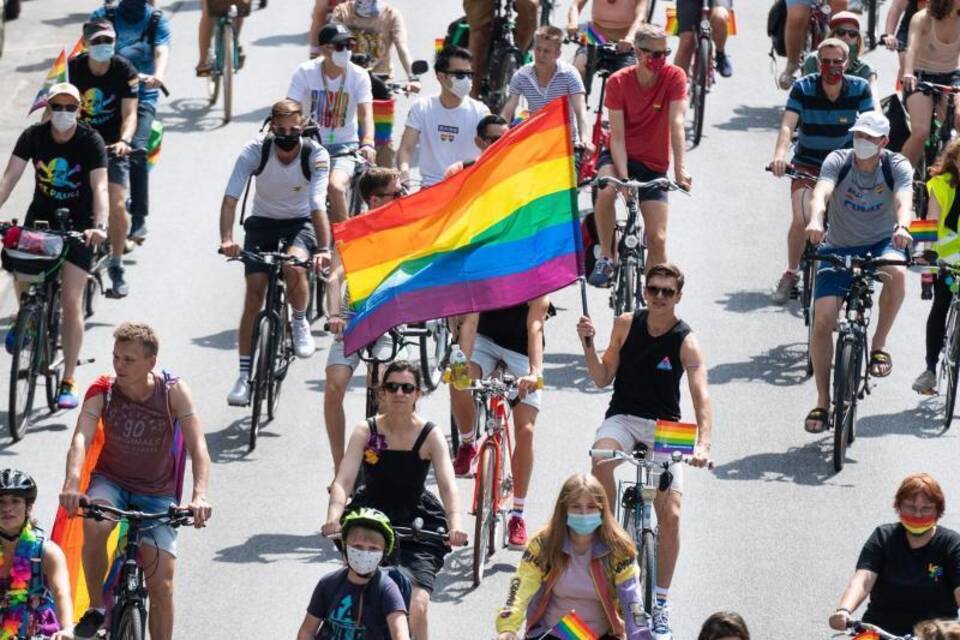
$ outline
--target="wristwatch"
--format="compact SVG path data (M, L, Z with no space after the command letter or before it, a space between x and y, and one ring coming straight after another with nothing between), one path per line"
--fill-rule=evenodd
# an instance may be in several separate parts
M107 230L107 226L102 223L98 223L94 225L94 228L101 231L105 231Z

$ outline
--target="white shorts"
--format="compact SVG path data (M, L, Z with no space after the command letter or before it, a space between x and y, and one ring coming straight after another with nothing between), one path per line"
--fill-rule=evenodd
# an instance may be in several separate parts
M480 367L483 377L489 376L494 370L498 362L503 362L506 367L506 372L517 378L529 375L530 371L529 359L526 355L504 348L482 335L477 334L475 341L471 361ZM541 406L541 390L537 389L527 394L520 402L539 410Z
M605 419L596 432L595 441L606 438L613 439L617 441L623 451L631 452L637 443L642 442L648 446L650 451L653 451L656 421L655 420L624 414L618 414ZM670 470L673 475L671 490L682 494L683 484L683 463L675 463L670 465Z
M352 371L356 369L360 361L360 351L356 352L349 356L344 355L344 346L342 340L335 340L332 344L328 353L326 368L337 365L349 367ZM375 357L379 359L384 359L390 356L392 348L392 341L389 335L386 334L379 337L375 343L372 350ZM406 347L400 347L397 354L397 360L407 359L408 355Z

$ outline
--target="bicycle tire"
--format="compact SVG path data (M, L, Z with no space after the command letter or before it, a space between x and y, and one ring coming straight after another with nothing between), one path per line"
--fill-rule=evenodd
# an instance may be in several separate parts
M833 446L833 465L836 472L841 472L844 466L849 433L848 428L855 411L855 393L856 369L859 365L855 344L850 340L840 337L841 343L837 351L834 373L834 404L833 427L834 431Z
M710 70L710 54L711 41L702 35L698 41L695 63L693 89L693 109L694 113L692 145L697 146L701 142L705 115L705 103Z
M631 265L627 264L624 270L623 313L629 313L634 311L637 293L637 274L635 268L631 268Z
M254 339L254 347L252 357L254 364L254 375L252 381L252 408L248 450L252 452L255 448L261 423L261 413L263 401L266 399L271 369L272 358L270 348L271 322L267 316L262 316L258 324Z
M98 286L96 278L93 274L88 274L86 282L84 286L83 302L84 314L84 319L89 319L94 315L97 305Z
M811 351L815 322L815 301L813 298L813 293L815 289L816 277L816 265L813 260L809 260L804 272L804 279L802 297L807 328L806 372L807 376L813 376L813 365Z
M223 29L223 50L224 50L222 79L223 85L223 111L224 109L223 121L225 124L230 122L232 117L232 108L234 88L234 78L233 78L236 60L235 57L237 53L236 49L234 28L231 22L227 27Z
M450 446L451 458L455 458L460 442L460 435L459 430L457 427L456 421L451 412L450 421Z
M313 295L314 305L314 318L316 319L325 316L326 312L326 302L325 298L326 292L326 282L323 278L317 277L315 285L315 291Z
M213 36L213 43L208 53L208 64L212 64L207 80L207 87L208 101L211 106L215 105L218 99L220 91L220 83L222 72L223 47L222 36L222 27L218 21L215 25Z
M145 615L142 609L135 602L124 605L117 618L116 623L112 625L112 630L110 636L111 640L144 640Z
M16 336L11 362L11 368L8 413L9 431L14 442L21 440L25 435L35 395L40 343L39 332L42 327L41 306L35 303L31 303L22 307L17 317L14 331Z
M877 45L877 0L866 0L868 6L867 37L869 50L874 50Z
M479 586L483 579L485 566L488 559L493 554L496 522L493 507L495 452L494 445L489 441L480 448L477 470L475 504L475 524L472 574L474 587Z
M452 343L449 329L445 318L424 323L426 331L418 337L419 351L419 359L422 377L427 391L432 393L438 386L442 377L442 365L448 358Z
M647 13L646 17L646 21L648 24L653 22L654 14L655 12L656 0L648 0Z
M943 429L948 430L951 426L955 410L958 381L958 361L960 361L960 310L957 305L952 303L950 309L947 324L946 342L944 350L944 361L942 365L946 386Z
M269 420L273 420L277 409L283 381L286 375L289 364L288 354L293 352L289 315L289 308L285 301L282 304L281 320L277 331L277 335L273 336L271 342L275 345L272 350L273 362L268 390L267 414Z
M60 290L58 285L50 289L47 306L48 314L43 330L46 335L45 356L38 361L38 366L45 367L45 386L47 406L50 412L54 412L58 407L59 388L62 380L63 368L63 363L55 364L58 359L57 355L60 348L60 337L62 312Z
M504 48L500 45L494 49L494 54L491 58L493 65L490 73L491 85L487 103L492 113L499 113L508 98L508 88L510 80L522 65L520 52L515 48Z
M642 596L645 612L652 612L655 602L656 576L656 538L651 530L643 530L640 545L638 550L640 569L639 577Z
M540 0L539 5L540 13L538 26L549 26L551 23L551 15L553 7L553 0Z

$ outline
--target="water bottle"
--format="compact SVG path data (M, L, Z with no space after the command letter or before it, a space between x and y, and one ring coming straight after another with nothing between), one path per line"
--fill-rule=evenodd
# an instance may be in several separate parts
M934 274L930 272L925 272L921 274L921 299L926 300L930 300L933 296Z
M469 388L471 384L468 361L465 355L458 345L454 345L450 360L451 378L455 389L462 390Z

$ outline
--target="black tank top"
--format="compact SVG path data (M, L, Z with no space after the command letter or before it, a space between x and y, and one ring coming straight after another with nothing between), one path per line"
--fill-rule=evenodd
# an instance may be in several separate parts
M528 353L528 339L527 320L529 309L529 304L525 302L514 306L492 311L480 312L477 332L491 340L501 347L524 355Z
M620 360L614 383L614 391L606 417L623 414L652 419L680 420L680 382L683 375L683 368L680 358L681 345L691 329L685 322L679 321L663 335L654 338L650 335L647 324L648 311L644 309L636 311L627 337L620 351Z

